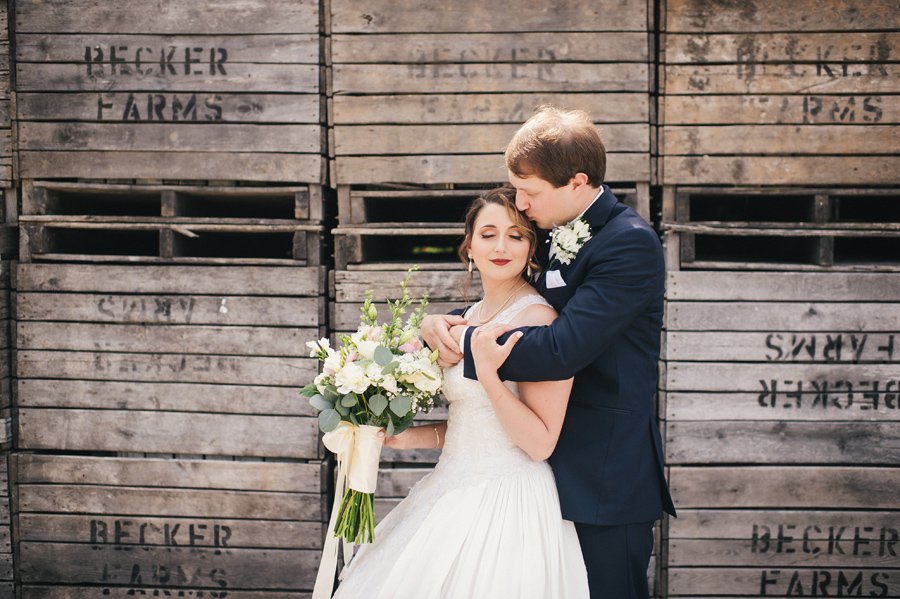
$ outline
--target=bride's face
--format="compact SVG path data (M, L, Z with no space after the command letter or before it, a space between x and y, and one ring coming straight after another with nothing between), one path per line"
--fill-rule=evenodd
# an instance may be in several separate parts
M504 207L496 204L487 204L479 213L474 223L472 239L469 249L476 266L483 277L498 280L517 278L524 272L530 253L530 244L513 221Z

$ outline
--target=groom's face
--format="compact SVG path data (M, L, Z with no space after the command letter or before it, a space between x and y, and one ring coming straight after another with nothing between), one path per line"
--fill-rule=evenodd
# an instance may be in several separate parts
M510 183L516 188L516 206L522 212L541 229L550 229L555 225L563 225L571 220L571 196L573 191L571 182L565 186L557 188L547 181L535 176L518 177L510 171L508 175Z

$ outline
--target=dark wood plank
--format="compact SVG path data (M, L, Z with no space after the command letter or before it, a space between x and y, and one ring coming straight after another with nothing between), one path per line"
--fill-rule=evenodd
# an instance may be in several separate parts
M63 93L17 93L17 105L18 117L21 121L58 119L64 121L121 121L131 115L131 108L137 101L140 113L146 120L173 122L185 121L184 108L177 113L171 110L176 96L185 108L193 100L197 107L196 118L205 122L296 123L317 123L320 119L320 97L315 94L242 94L212 93L204 94L162 93L162 100L154 93L150 103L155 107L164 104L167 108L148 116L146 109L147 94L132 95L126 92L96 93L67 92ZM189 121L195 117L192 109L187 116Z
M157 179L162 172L172 179L193 179L198 177L202 179L322 183L323 160L320 156L308 154L217 152L144 152L138 151L104 152L87 151L71 152L51 151L31 152L20 152L20 175L24 178L60 177L69 178L85 177L95 179L123 178L144 179Z
M252 384L302 387L309 383L318 373L318 361L308 358L273 358L259 357L207 356L184 354L138 353L101 353L29 350L17 353L18 378L55 378L85 380L216 383L221 384Z
M335 93L379 94L389 93L461 93L486 92L595 92L599 90L614 92L640 92L649 90L649 71L646 63L601 63L587 64L565 63L513 63L509 64L471 63L463 67L448 64L372 65L335 65L333 72ZM242 91L232 89L214 91Z
M418 33L351 35L332 35L332 59L334 64L371 63L486 63L509 62L648 62L648 44L647 33L643 32L613 32L602 34L581 32L463 33Z
M273 461L251 460L237 461L201 459L123 458L55 455L19 454L14 456L17 474L16 485L64 484L114 487L119 486L211 489L297 493L322 493L327 466L321 462Z
M202 7L184 5L174 0L166 0L152 8L139 9L127 4L97 5L89 0L27 0L16 5L16 31L21 34L30 32L120 34L134 33L231 35L236 34L317 33L319 21L318 2L312 0L267 2L260 0L207 0ZM279 18L273 19L272 14L277 14Z
M17 296L17 321L61 321L158 324L275 325L297 327L315 327L323 321L319 298L313 297L208 296L198 295L111 295L72 293L43 293L19 292Z
M900 159L894 156L874 156L868 157L846 156L818 156L784 157L780 156L742 157L713 156L709 157L685 157L674 156L661 158L663 184L790 185L895 185L900 183Z
M367 96L334 96L334 121L336 125L351 124L417 124L510 123L521 124L531 116L536 108L544 104L554 104L587 110L595 123L649 122L649 101L646 94L638 93L521 93L454 95L408 95L398 94Z
M296 268L292 267L236 267L184 266L154 266L82 265L18 264L17 287L19 291L47 291L180 294L189 289L192 294L233 295L315 296L325 292L325 270L319 267Z
M774 0L752 0L736 3L725 0L666 0L666 30L672 32L774 32L870 30L889 29L888 24L897 22L900 18L900 7L877 0L842 0L825 8L815 0L798 0L787 4Z
M900 472L895 468L890 469L860 466L747 466L736 468L727 466L695 467L672 466L670 470L669 482L676 508L716 508L827 509L852 510L857 509L894 510L896 506L896 488Z
M551 12L541 5L506 1L499 3L485 4L475 0L463 0L442 6L437 11L433 6L417 3L412 0L382 0L368 4L364 11L348 0L331 0L333 33L358 33L437 32L458 33L464 32L571 31L647 31L647 2L639 0L602 0L587 7L582 3L574 0L560 0Z
M315 459L319 457L318 421L314 418L186 413L178 412L24 408L19 410L17 438L19 448L33 450L138 452Z
M20 122L19 127L19 149L27 151L47 151L68 150L156 152L222 152L231 149L238 152L322 153L322 129L317 125L305 125L219 124L212 126L206 123L201 124L123 123L109 124Z
M683 96L669 95L662 99L660 109L664 123L675 125L732 124L760 125L767 124L842 124L865 123L900 124L900 96L875 94L847 95L811 95L807 94L787 95L764 95L742 94L738 95L697 95Z
M301 397L296 388L288 387L178 383L140 382L136 383L104 381L20 379L16 381L17 387L17 405L22 407L147 410L241 414L303 416L314 416L318 414L311 407L305 397Z
M900 297L900 279L891 274L841 273L771 273L735 272L669 271L667 275L666 290L668 300L710 300L755 301L848 302L891 302Z

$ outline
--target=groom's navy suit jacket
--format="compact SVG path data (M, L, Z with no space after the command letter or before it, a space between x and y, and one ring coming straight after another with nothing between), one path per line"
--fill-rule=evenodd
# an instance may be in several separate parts
M569 265L551 264L551 270L558 270L566 285L548 289L546 272L538 279L538 289L560 314L550 326L527 327L499 372L502 379L516 381L562 380L574 376L574 382L557 448L549 459L557 484L564 519L600 525L619 525L659 520L665 512L676 513L665 481L661 436L655 420L654 397L656 390L664 300L665 269L662 249L655 231L632 209L618 202L607 186L583 216L590 226L592 236ZM471 327L464 338L465 376L476 379L470 346Z

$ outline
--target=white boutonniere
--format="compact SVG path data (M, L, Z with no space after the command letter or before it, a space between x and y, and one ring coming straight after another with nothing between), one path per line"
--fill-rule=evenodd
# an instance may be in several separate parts
M557 261L565 265L570 264L585 243L591 239L589 224L582 218L578 218L563 226L555 226L550 234L551 252L552 261L548 267L548 271Z

